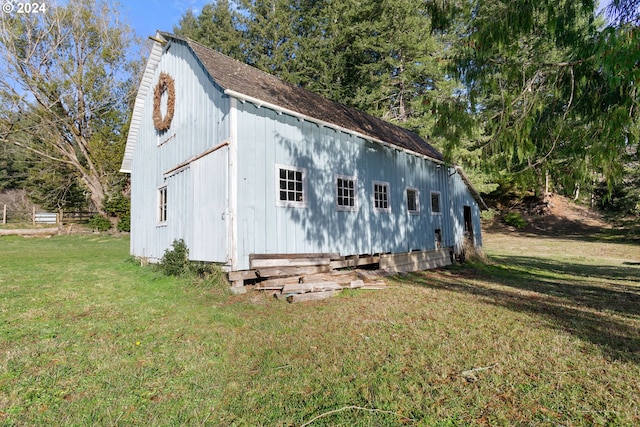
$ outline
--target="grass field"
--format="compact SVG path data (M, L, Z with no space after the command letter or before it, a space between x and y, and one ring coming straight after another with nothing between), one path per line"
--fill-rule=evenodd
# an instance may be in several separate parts
M0 425L105 425L374 426L558 425L569 426L640 426L640 246L613 241L566 239L493 233L486 236L487 261L389 279L390 288L379 291L348 291L336 299L291 305L253 292L240 296L228 295L225 285L164 277L150 267L142 267L128 256L128 239L103 236L65 236L43 239L0 237Z

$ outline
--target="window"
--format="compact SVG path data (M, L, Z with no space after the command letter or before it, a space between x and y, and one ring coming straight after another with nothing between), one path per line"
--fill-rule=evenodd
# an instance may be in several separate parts
M441 229L436 229L434 230L435 244L435 248L437 249L441 249L442 247L442 234Z
M158 189L158 222L163 223L167 221L167 186L163 186Z
M436 213L441 213L440 200L440 192L436 192L434 191L432 192L431 193L431 212L435 214Z
M336 205L339 210L357 210L356 200L357 182L355 177L337 176L336 179Z
M374 202L373 206L375 211L390 211L389 196L389 183L373 181L373 190Z
M305 185L305 169L284 166L276 165L277 187L277 205L282 206L296 206L301 207L306 206Z
M419 192L416 188L407 187L406 192L407 210L411 213L419 213Z

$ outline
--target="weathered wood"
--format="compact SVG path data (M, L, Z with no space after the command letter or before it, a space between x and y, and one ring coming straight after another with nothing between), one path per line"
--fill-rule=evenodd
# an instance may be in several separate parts
M32 236L53 235L57 234L60 230L56 227L51 228L43 228L21 229L0 229L0 236L18 235L25 236Z
M339 294L340 291L336 290L328 290L330 291L318 292L312 292L308 293L287 295L286 300L290 303L298 302L313 301L325 299L333 297Z
M405 272L418 271L445 266L450 264L449 248L433 251L420 251L397 254L385 254L381 255L380 264L381 269L397 272Z
M335 282L323 281L319 282L306 283L290 284L285 284L281 292L286 295L291 294L296 294L316 292L322 292L332 290L341 290L343 286L341 286Z
M359 280L354 280L350 282L349 287L350 289L354 289L361 288L365 286L364 281L361 279L357 279Z
M312 257L314 258L295 258L285 259L281 258L257 259L250 261L250 268L255 269L270 267L279 267L302 266L310 266L329 265L332 261L328 258Z
M258 277L255 270L243 270L239 271L232 271L228 273L229 277L229 280L233 282L235 281L256 279Z
M355 270L358 277L366 281L371 280L377 280L382 277L386 277L394 273L384 270Z
M289 276L291 277L278 278L274 278L270 279L262 280L256 283L255 289L260 290L275 290L282 289L285 284L291 284L300 283L300 278L303 276Z
M343 286L348 286L352 280L356 280L359 278L354 271L333 271L326 273L320 273L309 275L301 276L300 280L303 282L331 281L335 282Z
M298 266L284 267L268 267L256 269L256 273L258 277L264 277L291 276L317 273L326 272L330 271L330 265L325 265L323 266L304 266L296 267Z
M366 265L376 264L379 263L380 257L379 255L373 255L369 256L348 257L343 260L339 260L331 261L331 267L334 269L344 268L351 267L356 267Z
M250 254L249 256L250 262L254 260L263 259L284 259L307 258L318 258L339 259L343 258L337 253L282 253L280 254Z

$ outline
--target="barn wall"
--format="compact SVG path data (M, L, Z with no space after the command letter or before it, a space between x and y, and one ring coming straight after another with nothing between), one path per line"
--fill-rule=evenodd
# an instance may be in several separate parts
M209 193L226 194L226 169L209 168L204 173L202 168L192 172L190 165L167 177L164 173L184 162L229 139L228 113L229 109L229 98L224 96L221 89L214 83L186 45L179 42L171 42L156 67L144 103L139 132L133 156L132 169L131 253L136 256L160 259L174 239L183 238L189 247L198 246L198 252L220 253L220 247L225 247L227 242L210 239L195 244L194 240L202 235L202 224L192 223L195 207L200 201L193 198L194 179L208 179L214 188ZM152 119L154 89L161 72L165 72L175 79L175 113L169 130L162 133L156 132ZM168 200L168 219L166 224L158 224L158 188L167 184ZM221 221L222 216L218 211L216 221Z
M469 207L471 211L473 242L475 247L482 247L482 242L480 212L478 204L460 175L454 168L450 168L450 173L452 202L450 215L452 219L453 227L454 249L457 254L461 253L465 239L465 223L464 212L465 206Z
M303 253L336 252L348 255L435 249L435 229L442 230L442 246L454 246L450 208L448 171L445 166L370 142L350 134L247 103L238 103L238 269L248 269L248 256L252 253ZM304 168L306 175L307 207L283 207L276 204L276 164ZM353 176L357 177L357 209L353 211L342 211L336 208L335 175ZM373 208L373 181L389 182L390 186L390 212L376 212ZM409 213L406 207L406 186L418 188L420 212L416 214ZM441 214L432 214L430 208L431 191L440 192Z

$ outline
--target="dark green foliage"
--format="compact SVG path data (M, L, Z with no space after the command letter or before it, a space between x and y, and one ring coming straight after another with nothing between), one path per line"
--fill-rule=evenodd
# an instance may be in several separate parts
M503 221L508 225L512 226L518 229L521 229L527 226L527 221L520 213L511 211L506 213L505 213L503 217Z
M130 214L128 215L123 217L119 217L118 219L117 226L117 230L123 232L129 232L131 231L130 224Z
M177 239L172 242L171 248L166 250L158 266L162 273L168 276L183 277L189 278L191 283L194 287L206 289L216 289L221 292L226 292L228 288L228 283L225 274L219 266L213 263L189 260L189 251L187 246L183 239Z
M112 225L110 220L106 217L99 214L95 214L89 221L87 225L96 231L103 232L108 231Z
M166 276L182 276L190 271L189 252L186 244L183 239L177 239L173 241L170 249L166 249L164 254L159 264L160 269Z
M230 0L212 3L198 16L185 14L177 31L232 56L331 99L359 109L418 132L444 153L447 160L463 165L474 184L485 194L501 187L541 193L549 176L556 190L568 195L588 188L600 181L608 183L608 191L630 180L622 160L628 147L637 147L639 99L636 86L639 79L640 35L636 25L638 0L613 0L614 10L625 12L613 26L595 15L595 0L512 0L435 1L401 0L394 2L366 1Z
M117 226L117 231L130 232L130 218L131 202L130 197L125 196L121 192L111 196L105 200L105 210L109 215L118 219Z

